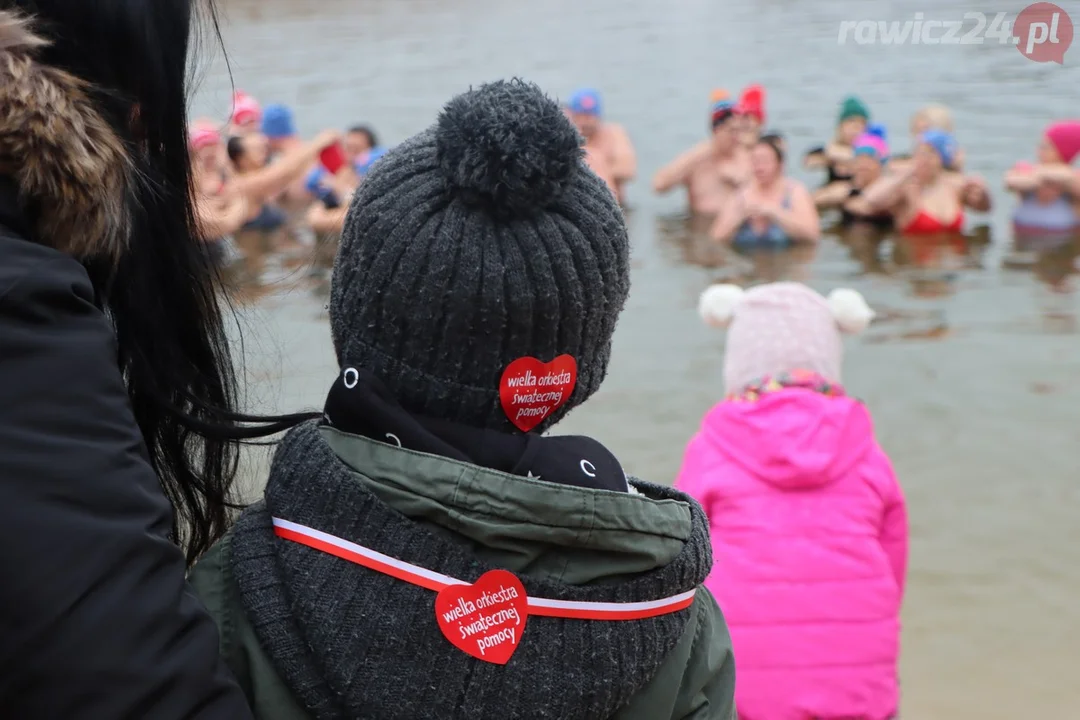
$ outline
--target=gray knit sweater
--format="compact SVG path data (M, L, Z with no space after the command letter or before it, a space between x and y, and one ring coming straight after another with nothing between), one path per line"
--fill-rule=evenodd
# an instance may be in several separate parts
M321 720L354 718L591 719L610 717L649 681L683 634L690 611L630 622L599 622L530 616L526 637L507 666L479 662L449 645L436 626L431 592L273 535L272 515L310 526L414 564L472 582L491 567L479 560L469 540L446 529L407 518L377 498L333 452L312 423L291 431L277 452L264 501L246 511L233 532L231 565L247 616L283 681L313 716ZM627 602L654 600L696 588L712 567L707 525L701 509L691 502L692 534L672 563L614 584L576 586L521 575L529 595L576 601ZM642 485L652 497L685 499L673 490Z

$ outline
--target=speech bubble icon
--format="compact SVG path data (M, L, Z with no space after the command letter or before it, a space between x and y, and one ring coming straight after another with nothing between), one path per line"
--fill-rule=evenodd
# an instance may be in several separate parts
M1019 13L1013 25L1013 41L1022 55L1030 60L1039 63L1054 62L1063 66L1064 55L1073 41L1074 31L1072 20L1065 10L1051 2L1039 2L1028 6Z

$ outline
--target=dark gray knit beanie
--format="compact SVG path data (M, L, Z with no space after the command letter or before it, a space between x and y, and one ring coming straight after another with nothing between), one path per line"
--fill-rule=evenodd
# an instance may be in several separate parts
M531 356L545 362L567 353L577 361L578 377L572 396L536 429L545 430L594 393L606 375L613 331L629 290L629 244L621 209L605 184L585 167L579 136L557 103L532 84L517 80L490 83L451 99L434 126L386 153L372 168L349 208L334 272L329 312L337 359L342 367L366 368L383 381L409 412L491 429L514 430L500 405L499 384L504 369L517 358Z

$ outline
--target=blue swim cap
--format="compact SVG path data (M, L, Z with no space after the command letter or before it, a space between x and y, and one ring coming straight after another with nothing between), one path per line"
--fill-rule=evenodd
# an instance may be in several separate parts
M296 130L291 109L282 104L272 104L264 107L261 128L262 133L272 139L279 139L296 135Z
M596 89L585 88L577 90L573 93L567 103L568 109L572 112L581 114L592 115L599 117L601 114L601 100L599 92Z
M957 142L952 134L942 130L933 129L924 132L920 137L920 142L930 145L939 154L945 167L951 167L958 150L958 146Z

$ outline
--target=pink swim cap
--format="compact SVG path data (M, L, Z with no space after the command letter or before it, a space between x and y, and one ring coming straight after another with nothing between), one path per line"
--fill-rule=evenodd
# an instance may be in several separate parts
M1055 148L1065 163L1070 164L1080 152L1080 121L1063 121L1050 125L1045 134L1047 139Z
M220 144L221 140L221 136L215 129L204 127L193 127L189 134L189 143L192 150L200 150L204 148Z
M889 149L887 144L879 135L868 133L864 133L857 137L853 145L855 153L859 154L860 150L865 153L871 153L875 155L878 160L885 160L889 155Z
M257 101L251 96L241 91L237 91L234 95L233 102L232 122L237 125L246 124L252 122L257 122L261 119L262 113L261 107Z

